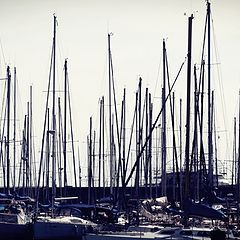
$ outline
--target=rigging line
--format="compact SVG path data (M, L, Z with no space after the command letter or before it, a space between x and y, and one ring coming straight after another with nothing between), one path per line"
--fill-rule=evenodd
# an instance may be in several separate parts
M220 95L221 105L224 113L226 109L226 103L223 88L222 76L222 72L220 67L217 67L218 83L219 83ZM214 46L216 61L219 59L220 59L219 56L218 48L216 42L217 44L216 37L214 27L213 28L213 32ZM229 133L227 132L225 133L226 141L226 153L225 151L226 156L228 155L229 143ZM223 117L224 127L227 128L228 122L228 121L227 117L223 114Z
M16 97L17 105L18 106L17 109L18 109L16 114L19 116L24 116L23 111L23 107L21 95L20 93L21 91L19 84L18 76L16 76L16 89L17 93L18 93ZM20 123L21 125L20 121L17 121L17 124L16 129L18 130L19 138L21 137L21 128Z
M100 96L106 87L105 82L107 81L105 81L107 73L108 61L108 54L106 54L104 64L102 75L100 81L100 85L99 92L98 96L99 94Z
M145 111L146 105L146 94L143 100L143 104L142 113L146 112ZM144 115L146 114L142 114L141 122L141 126L143 126L144 120L146 116ZM143 133L142 131L142 135L143 137Z
M186 61L187 57L185 57L184 61L181 65L181 66L173 83L166 98L165 99L161 109L155 121L152 126L149 134L139 154L138 155L136 160L134 164L127 180L125 183L125 186L127 186L127 185L130 180L137 165L144 150L148 142L151 137L152 133L156 126L160 116L170 95L175 84L179 76L184 65Z
M113 92L114 101L115 117L117 133L118 155L118 162L117 179L119 179L119 175L120 175L119 171L121 171L121 176L122 174L122 170L121 153L121 146L122 148L121 139L121 133L119 133L119 123L117 111L116 94L115 90L115 86L113 70L113 67L112 54L110 50L110 58L111 76ZM119 181L117 181L117 186L118 188Z
M222 74L220 67L217 67L218 82L219 82L220 93L221 105L222 105L223 113L226 112L226 105L224 93L223 89ZM214 30L213 19L212 22L212 26L214 46L216 61L217 63L218 61L219 58L220 60L219 53L216 39L215 28ZM228 125L228 120L225 115L226 114L223 114L223 118L225 130ZM226 139L227 139L226 143L227 145L226 150L228 150L229 146L229 135L226 131Z
M134 126L137 113L138 102L136 101L135 103L135 107L134 111L132 124L131 129L129 144L127 156L126 168L124 169L127 170L128 166L129 160L131 149L132 141ZM139 87L136 93L137 95L139 91Z
M119 152L121 148L120 134L119 131L119 123L117 111L116 95L115 89L114 78L113 69L112 54L110 53L111 74L112 86L113 90L114 102L115 115L116 119L117 137L118 141Z
M94 129L97 133L98 129L98 126L99 128L98 123L98 117L97 117L93 119L92 118L93 126L97 126L95 127L94 128ZM93 112L96 113L96 116L99 116L100 112L99 108L100 104L101 97L99 97L97 101L97 105L98 105L95 111ZM93 117L92 113L90 116Z
M136 116L137 108L137 101L135 104L135 108L133 118L131 129L129 144L127 155L126 165L125 167L125 171L128 167L129 161L131 149L132 138L133 134L134 126Z
M3 47L1 39L0 38L0 42L2 54L4 63L5 71L7 66L7 65L4 52L3 49Z
M63 155L65 151L64 146L63 126L62 114L61 107L60 98L58 97L58 131L58 138L57 136L58 144L58 154L59 154L57 163L58 165L58 169L61 169L58 172L58 178L60 191L60 195L62 195L62 171L62 154L61 156L62 150L62 144L63 146ZM65 185L65 179L64 181L64 187ZM65 167L63 167L64 169L65 172ZM67 183L66 184L67 186Z
M6 121L7 109L6 111L7 107L5 105L4 111L5 109L4 114L3 128L3 130L1 126L2 132L2 134L0 131L1 137L0 153L0 167L2 163L2 165L3 170L2 168L3 175L4 187L6 186L5 181L5 165L6 165L5 163L3 149L3 143L5 142L4 138L5 126ZM6 91L6 88L5 89Z
M4 107L6 103L3 101L2 100L1 114L0 113L1 119L6 119L4 118L6 117L2 118L4 110ZM3 93L3 98L1 99L5 99L6 102L6 97L4 97L6 94L7 85L7 81L5 81L5 85ZM0 121L0 132L1 134L2 126L1 125L2 121Z
M73 159L74 175L75 187L77 187L77 182L76 165L75 155L74 144L73 127L72 115L72 111L71 104L70 94L69 94L68 95L69 111L70 125L71 137L72 151ZM67 75L67 85L68 93L69 93L69 81L68 74Z
M156 97L157 85L159 78L160 74L160 70L162 63L162 55L161 53L160 60L158 66L157 72L157 76L155 84L154 92L153 99L153 104L154 102L155 97L156 99L155 95Z
M125 178L126 172L125 165L126 155L125 157L126 150L125 146L126 128L126 124L125 126L126 120L126 90L124 87L123 100L122 98L121 111L121 117L120 136L122 140L122 155L123 155L121 160L123 161L122 166L121 175L121 179L123 184L121 185L124 185Z
M176 168L177 176L177 180L180 187L180 181L179 168L178 163L177 159L178 161L177 155L178 157L176 145L175 129L174 122L174 118L173 105L171 97L169 98L170 102L171 115L173 136L174 151ZM166 69L168 84L169 91L171 90L170 88L170 84L169 69L168 65L167 50L166 52ZM180 196L180 191L179 193L179 198Z

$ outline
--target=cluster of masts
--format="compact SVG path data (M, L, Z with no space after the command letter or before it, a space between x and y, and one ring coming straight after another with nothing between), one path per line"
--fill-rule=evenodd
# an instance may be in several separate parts
M155 118L153 110L157 112L153 105L153 98L148 88L143 89L143 80L140 76L134 101L134 108L130 131L126 132L128 116L127 111L126 89L124 89L119 111L117 102L111 48L111 33L108 34L108 98L102 96L100 100L99 123L99 131L94 130L92 117L90 117L89 135L87 137L87 181L85 185L88 189L87 203L93 203L96 199L110 194L123 205L128 192L127 188L132 187L131 193L133 197L143 196L147 198L170 195L173 200L181 201L185 198L190 196L199 200L210 190L218 186L218 167L215 130L214 93L211 88L211 12L208 0L200 72L198 77L196 66L192 69L192 28L193 16L189 16L188 27L188 43L187 56L181 65L173 82L170 82L166 44L163 39L162 95L161 99L160 110ZM41 188L45 189L41 192L43 199L55 198L58 194L67 196L67 190L72 178L74 187L83 187L80 157L77 158L74 143L74 134L69 91L68 66L67 58L64 63L64 88L63 111L61 99L56 96L56 18L54 14L54 31L47 97L45 111L39 164L37 166L34 151L32 121L32 87L30 91L30 99L22 133L20 161L16 156L16 69L14 69L14 93L13 108L11 104L11 78L10 67L7 67L6 92L5 108L1 114L3 121L0 130L1 139L0 162L3 186L9 193L18 189L38 199ZM180 98L180 113L178 121L176 117L176 103L174 87L183 68L187 63L187 76L186 113L185 132L183 126L182 101ZM206 84L207 86L207 137L203 131L206 117L204 116ZM235 160L232 165L233 173L238 176L237 150L235 146ZM13 135L13 157L10 153L11 132ZM14 108L13 130L10 125L12 111ZM239 177L232 177L232 184L239 183ZM67 143L67 134L70 134L70 147ZM191 101L192 94L192 88L194 88L193 104ZM21 164L17 172L17 160ZM172 130L170 134L167 126L171 126ZM207 59L203 56L207 50ZM173 143L170 149L168 141ZM185 136L185 146L182 144ZM193 119L190 117L193 111ZM72 156L68 156L71 150ZM170 116L167 121L168 112ZM176 121L180 122L178 127ZM97 188L102 189L96 192Z

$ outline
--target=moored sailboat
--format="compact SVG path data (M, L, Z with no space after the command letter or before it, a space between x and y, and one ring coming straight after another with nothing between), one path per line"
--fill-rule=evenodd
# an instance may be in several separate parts
M7 77L3 80L7 80L7 89L6 93L7 97L6 104L6 131L1 132L2 138L6 133L5 142L5 153L4 153L1 145L1 159L3 155L7 158L5 160L6 164L3 168L4 183L6 183L5 188L6 194L0 193L0 233L1 239L5 239L9 240L14 239L31 239L32 235L32 231L31 218L27 213L27 205L33 203L31 198L27 197L21 197L15 194L13 196L10 192L10 175L11 177L10 168L10 117L11 93L10 95L11 83L11 75L10 68L8 65L7 70ZM16 67L14 70L14 85L16 85ZM14 169L14 178L15 176L15 167ZM14 144L15 142L15 136L14 138Z
M83 219L78 216L67 215L63 214L56 214L56 185L57 187L56 181L57 149L57 135L56 114L55 105L56 99L55 92L56 76L55 72L56 72L56 30L57 22L55 14L54 17L54 31L52 51L51 65L51 69L50 76L53 75L49 79L48 95L47 100L45 115L43 136L42 143L42 153L46 144L48 149L50 158L48 154L47 160L48 170L49 172L51 166L51 176L52 179L51 192L45 200L46 201L50 200L49 211L45 214L41 214L39 206L40 206L39 199L39 191L41 176L41 169L43 157L41 154L38 184L37 199L36 217L34 221L33 228L33 235L34 239L38 240L61 239L80 239L86 230L87 230L93 226L91 222ZM51 130L50 127L46 128L46 121L49 125L50 120L49 109L48 103L51 83L52 79L52 115L51 119L52 123ZM66 187L66 139L64 142L64 187ZM65 86L67 83L67 60L65 60L65 66L64 64L65 74ZM47 186L49 190L49 176L48 174ZM47 143L45 144L45 138L47 138ZM52 164L50 166L50 159ZM66 127L66 121L65 123L65 129ZM67 91L65 88L65 93ZM66 95L65 100L66 102ZM66 130L65 133L66 136Z
M24 206L25 206L24 202L14 200L11 195L6 196L8 195L1 194L0 199L1 210L0 213L0 231L1 239L11 240L12 239L31 239L32 237L32 228L31 219L25 212Z

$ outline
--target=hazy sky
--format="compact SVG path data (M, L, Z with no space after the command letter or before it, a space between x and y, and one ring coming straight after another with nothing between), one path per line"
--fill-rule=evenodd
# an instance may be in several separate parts
M19 101L18 112L20 123L26 111L26 103L29 97L29 85L33 86L34 125L36 139L40 139L42 129L49 69L53 29L53 14L56 14L58 23L57 34L57 51L58 81L63 82L63 69L64 59L68 57L69 65L69 75L74 126L76 138L80 141L80 149L86 148L85 140L89 130L89 117L93 116L95 128L97 129L99 98L107 93L107 32L114 32L111 39L115 79L118 96L118 102L120 103L124 87L126 87L129 107L128 111L131 115L134 109L131 108L137 87L139 75L143 80L143 85L148 87L155 98L153 102L159 103L161 84L161 72L162 40L166 38L170 74L173 80L186 55L187 49L187 20L190 14L194 13L193 28L193 63L200 63L201 49L206 11L206 4L204 0L115 0L21 0L0 0L0 39L1 43L0 62L0 73L1 77L5 76L5 66L17 67L20 100ZM240 46L240 0L212 0L212 11L215 39L217 58L213 57L214 68L218 66L219 72L213 74L213 88L216 92L216 104L219 115L217 122L219 131L228 131L230 144L232 140L233 117L237 115L238 93L240 86L240 70L239 66ZM182 97L185 104L186 66L175 89L177 98ZM225 117L227 125L223 125ZM227 137L220 135L221 139ZM221 107L225 104L225 109Z

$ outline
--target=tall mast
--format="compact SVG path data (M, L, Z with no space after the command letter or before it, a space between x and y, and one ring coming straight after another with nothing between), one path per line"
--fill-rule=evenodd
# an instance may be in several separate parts
M149 180L150 192L150 196L148 197L152 198L153 197L152 192L152 134L151 130L152 126L152 119L153 105L151 101L151 94L149 93L149 122L149 129L148 131L150 135L151 133L150 137L151 136L149 140Z
M193 164L193 167L194 173L198 175L199 173L198 151L198 126L197 124L199 108L198 107L199 99L199 95L197 79L197 69L195 64L194 67L194 125L193 123L194 127L193 133L194 131L192 150L192 160L190 170ZM199 199L199 176L198 176L194 178L194 183L196 187L194 190L194 199L200 200Z
M16 67L14 67L14 108L13 125L13 186L15 192L16 176Z
M162 142L161 144L162 148L161 162L162 168L162 196L166 196L166 107L165 103L166 93L166 51L165 40L163 40L163 78L162 97L162 109L163 107L162 116L162 132L161 136Z
M149 142L146 147L145 154L145 167L144 171L145 183L145 198L149 197L148 196L148 191L149 175L148 176L149 170L148 172L149 168L149 152L148 147L149 149ZM145 107L146 105L145 115L146 121L145 125L145 129L146 139L148 135L148 122L149 118L148 114L149 116L148 109L149 111L148 104L148 88L146 88L145 99Z
M90 129L89 138L88 143L89 141L88 148L89 153L88 170L88 204L91 204L92 202L92 188L91 190L92 182L92 156L93 158L92 149L92 117L90 117Z
M231 184L233 188L233 184L236 183L236 166L237 154L237 150L236 143L237 145L236 132L236 117L234 117L234 129L233 144L233 155L232 170Z
M140 151L141 133L140 130L141 132L141 92L142 80L140 76L139 80L138 91L136 97L136 103L138 107L138 110L136 114L136 159L139 155ZM140 169L141 159L142 159L140 156L140 158L137 165L136 170L136 177L135 182L136 192L136 196L139 197L140 178Z
M7 70L7 134L6 143L6 147L7 169L7 193L10 194L10 157L9 150L10 132L10 97L11 81L11 77L10 68L8 65Z
M102 152L101 154L102 146L102 121L105 121L102 118L103 105L102 104L102 99L100 99L100 106L99 123L99 151L98 158L99 156L98 167L98 187L100 191L101 181L101 168ZM100 193L99 196L97 197L100 197Z
M138 111L138 102L139 88L138 91L136 93L136 110L135 108L136 114L136 124L135 122L136 126L135 132L136 142L136 158L137 158L139 150L138 143L138 132L137 134L138 126L138 116L139 118ZM134 191L136 196L138 195L139 181L139 163L140 159L137 163L136 167L135 182L135 187Z
M34 181L35 183L36 171L35 166L33 160L34 162L33 155L33 149L34 151L33 144L33 137L32 139L33 132L33 128L32 124L33 114L32 108L33 104L32 99L32 86L30 86L30 94L29 111L29 153L30 171L30 185L31 189Z
M44 174L43 179L43 181L45 176L46 181L46 185L44 185L44 180L43 182L43 186L46 186L46 199L49 200L49 196L50 192L49 188L50 184L50 154L51 156L50 149L50 134L47 134L46 141L46 153L47 153L45 166L45 170L46 174ZM51 109L47 108L46 117L46 121L47 133L51 132L50 131L50 110Z
M105 105L104 102L104 95L102 98L103 111L102 112L102 125L103 123L102 130L103 130L102 133L102 158L103 164L102 164L103 180L103 197L105 197L105 140L104 142L105 134L105 123L104 125L105 120L104 105Z
M93 188L92 195L92 201L94 204L96 197L96 190L94 185L95 169L96 162L95 157L96 156L95 151L96 136L96 132L94 129L93 133L92 148L92 159L91 157L92 161L91 174L92 190Z
M192 25L193 15L191 15L188 19L188 51L187 79L187 100L186 119L186 132L185 151L185 192L184 197L185 199L188 198L189 194L189 180L190 182L189 175L189 160L190 132L190 117L191 89L191 68L192 48Z
M123 111L122 116L123 114L122 121L123 121L122 126L123 124L122 129L123 133L122 134L123 141L122 154L122 170L123 168L122 175L122 179L123 197L124 207L126 207L125 202L125 195L126 189L124 183L126 176L126 88L124 88L124 91L122 105Z
M64 125L63 130L64 134L63 138L64 138L63 143L63 147L64 165L64 195L66 196L67 178L67 169L66 171L67 165L67 157L66 150L67 132L67 59L65 59L64 68L64 102Z
M79 145L78 147L78 162L79 176L79 186L80 190L82 186L81 182L82 182L81 167L81 161L80 156Z
M58 152L61 153L62 151L62 147L61 143L64 143L64 139L62 139L62 114L60 97L58 97L58 143L59 141L58 148ZM58 167L59 171L58 172L59 190L59 195L62 196L62 189L63 191L62 184L62 168L64 171L64 168L62 166L62 159L61 154L59 154L58 161ZM64 149L64 146L63 147ZM64 189L65 191L65 188Z
M219 185L218 178L218 166L217 149L217 138L216 134L217 136L216 127L216 120L214 108L215 108L214 105L215 104L214 101L214 91L212 91L212 131L214 131L214 142L215 150L214 148L215 152L215 168L216 182L216 186L218 189L218 183Z
M239 114L238 123L238 151L237 168L237 192L236 190L237 194L237 223L239 228L239 215L240 207L239 209L240 195L240 90L239 92L239 109L238 109L239 111L238 116Z
M180 141L180 145L179 149L180 153L180 201L182 204L183 197L182 199L183 193L183 183L182 185L183 179L183 172L182 165L183 167L182 160L183 156L182 151L182 100L180 97L180 101L179 108L180 106L179 120L180 118L179 123L179 129L180 137L179 135Z
M158 171L159 161L159 148L158 139L160 139L160 135L159 137L160 134L157 132L159 132L158 130L161 125L159 124L156 128L155 144L156 149L155 160L155 198L159 197L158 196L158 173L159 169Z
M56 122L55 103L55 90L56 72L56 26L57 20L56 22L56 17L54 14L54 27L53 46L53 91L52 89L53 93L52 104L53 104L52 111L52 140L53 138L52 147L52 217L53 215L54 199L56 195L56 178L55 173L56 155L56 151L55 153L56 148L55 144L56 132Z
M239 112L238 127L238 167L237 165L238 171L237 181L238 191L238 204L240 200L240 90L239 92Z
M111 102L111 46L110 37L111 39L111 34L108 34L108 69L109 73L108 71L109 89L109 145L110 151L109 155L110 171L110 194L114 193L113 192L112 185L113 185L112 180L113 182L113 158L112 135L112 119Z
M211 108L211 14L210 3L211 2L207 1L207 13L208 33L208 178L210 187L214 186L213 185L213 164L212 160L213 156L212 143L212 131Z
M27 166L26 168L27 164L27 115L25 115L24 119L24 123L23 138L23 142L22 146L23 146L22 150L22 154L21 158L23 159L22 164L23 168L22 169L22 181L23 193L26 194L25 189L26 191L26 184L27 180L26 182L27 176Z
M26 191L27 195L29 195L30 185L30 164L29 159L30 161L29 156L29 123L30 109L29 102L27 102L27 108L26 125L26 161L25 159L26 163Z

